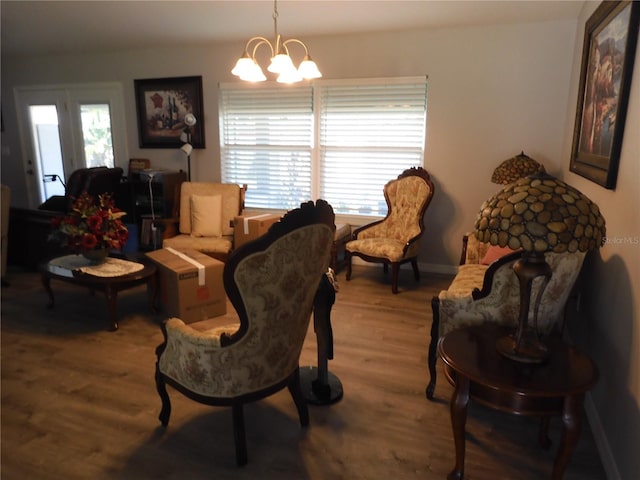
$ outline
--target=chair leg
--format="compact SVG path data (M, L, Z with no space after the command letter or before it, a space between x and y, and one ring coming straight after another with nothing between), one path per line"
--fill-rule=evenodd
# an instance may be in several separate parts
M392 293L397 295L398 291L398 283L399 277L400 263L398 262L392 262L391 265L391 273ZM385 268L387 264L385 262Z
M155 379L157 391L162 401L162 405L160 413L158 418L163 426L166 427L168 424L171 413L171 405L170 398L167 392L166 385L164 378L157 365L156 366Z
M428 366L430 374L430 380L425 392L428 400L433 400L434 396L436 381L437 346L439 333L439 300L437 296L432 298L432 317L433 315L431 330L431 338L428 353Z
M301 425L306 427L309 423L309 415L307 402L303 395L300 380L299 367L290 378L288 384L288 389L292 397L297 409Z
M417 282L418 281L420 280L420 274L417 262L417 259L415 259L411 261L412 269L413 267L414 277Z
M233 424L235 444L236 454L236 461L238 466L246 465L248 461L245 430L243 407L242 403L239 402L232 405Z
M345 254L346 274L346 280L349 281L351 277L352 269L352 256L350 252L346 250L345 249Z

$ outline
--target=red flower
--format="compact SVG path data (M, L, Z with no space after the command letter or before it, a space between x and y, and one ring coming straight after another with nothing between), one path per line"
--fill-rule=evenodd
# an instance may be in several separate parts
M107 194L99 195L96 199L85 192L74 200L71 211L67 216L55 218L52 222L53 231L50 238L60 241L62 245L72 248L77 252L102 248L115 249L121 249L126 243L128 236L128 230L121 220L125 213L117 208L113 199Z
M91 216L86 219L87 224L90 230L91 231L95 233L99 232L101 227L103 223L103 216L99 213Z
M98 244L98 240L95 235L88 233L82 237L81 244L81 248L88 250L95 249Z

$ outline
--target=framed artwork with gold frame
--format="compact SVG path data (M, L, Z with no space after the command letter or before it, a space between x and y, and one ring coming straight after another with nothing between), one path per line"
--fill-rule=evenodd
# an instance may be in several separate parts
M640 13L640 3L627 1L603 1L586 22L583 49L580 82L570 164L570 170L608 189L615 189L617 176L637 43Z

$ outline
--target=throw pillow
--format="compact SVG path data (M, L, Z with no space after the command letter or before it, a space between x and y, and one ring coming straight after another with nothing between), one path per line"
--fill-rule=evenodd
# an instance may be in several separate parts
M220 237L222 233L221 223L222 209L222 197L219 195L212 196L200 195L192 195L190 200L191 202L191 235L197 237Z
M484 265L489 265L500 258L511 253L515 251L508 247L501 247L497 245L491 245L487 250L486 254L485 254L480 263Z

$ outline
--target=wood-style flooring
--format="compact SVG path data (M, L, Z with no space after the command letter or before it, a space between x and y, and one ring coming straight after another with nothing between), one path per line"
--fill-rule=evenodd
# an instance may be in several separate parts
M424 274L418 284L409 270L401 270L398 296L394 295L381 268L355 267L351 282L346 282L343 272L338 275L340 289L332 313L335 357L328 367L343 382L344 398L331 406L310 406L310 427L300 428L292 400L286 389L267 399L245 406L249 464L241 469L236 466L230 409L198 405L169 388L174 410L167 430L162 429L157 418L161 404L154 385L155 348L162 340L159 325L164 315L148 313L145 287L119 293L119 331L107 332L106 299L71 285L52 281L57 306L47 311L47 298L37 273L9 270L9 288L2 288L1 319L1 480L75 479L188 480L211 479L372 480L445 479L455 463L448 402L453 389L442 376L442 363L434 402L426 400L424 392L428 379L426 360L431 320L430 297L448 286L451 277ZM538 419L507 415L473 404L468 408L466 478L470 480L527 480L549 478L560 436L560 420L555 417L551 423L552 449L544 450L537 445ZM600 480L606 478L587 420L564 478L573 480ZM316 366L316 338L311 323L300 366Z

